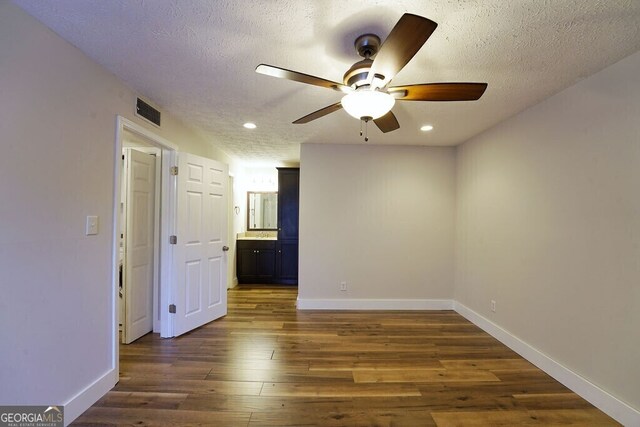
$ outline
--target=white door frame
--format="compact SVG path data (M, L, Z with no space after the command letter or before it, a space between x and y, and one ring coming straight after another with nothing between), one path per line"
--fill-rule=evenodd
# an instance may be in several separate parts
M115 372L119 372L119 322L118 317L119 291L118 280L120 229L121 231L120 217L121 161L124 132L127 131L144 138L152 145L158 147L161 151L161 183L160 192L161 196L160 215L160 256L159 305L154 300L154 325L158 314L157 307L168 307L171 296L172 261L173 255L172 247L162 242L169 242L169 237L175 231L176 209L176 180L172 178L170 171L171 167L176 165L177 157L177 146L149 130L121 116L117 116L116 125L115 156L115 176L113 202L112 268L112 316L114 349L113 354L113 364ZM168 310L159 310L160 326L160 336L165 337L173 337L173 327Z

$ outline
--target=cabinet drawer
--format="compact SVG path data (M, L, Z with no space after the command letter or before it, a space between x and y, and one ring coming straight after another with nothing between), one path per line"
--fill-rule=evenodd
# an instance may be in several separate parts
M237 250L246 249L270 249L275 250L276 246L276 240L237 240Z

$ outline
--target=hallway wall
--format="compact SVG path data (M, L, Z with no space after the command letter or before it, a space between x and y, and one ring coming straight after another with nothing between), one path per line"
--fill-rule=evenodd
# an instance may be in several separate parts
M121 115L148 128L177 145L181 150L229 163L234 163L213 145L165 113L161 129L148 125L134 114L136 94L103 68L10 2L2 1L0 5L0 131L3 153L0 159L2 201L0 210L3 238L0 244L0 280L3 297L0 301L0 339L2 346L0 404L67 404L97 381L105 388L118 375L113 370L112 300L113 296L111 262L113 223L114 169L116 116ZM85 236L86 215L99 215L99 235ZM81 408L72 404L66 408L68 418Z

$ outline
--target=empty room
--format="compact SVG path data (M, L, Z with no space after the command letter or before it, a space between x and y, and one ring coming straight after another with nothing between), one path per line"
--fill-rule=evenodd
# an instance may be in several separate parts
M532 0L337 1L69 0L0 0L0 136L2 143L0 277L0 425L45 422L49 425L392 426L640 425L640 57L640 2L629 0L540 1Z

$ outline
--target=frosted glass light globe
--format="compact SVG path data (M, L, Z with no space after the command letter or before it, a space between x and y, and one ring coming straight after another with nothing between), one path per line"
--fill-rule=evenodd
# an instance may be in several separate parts
M342 98L341 103L346 112L355 118L359 119L366 118L376 119L383 116L391 110L395 103L395 98L387 93L368 89L353 91Z

